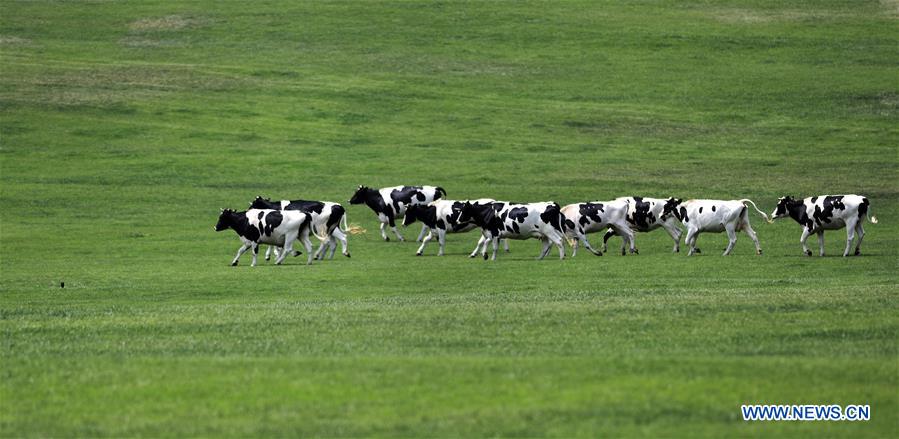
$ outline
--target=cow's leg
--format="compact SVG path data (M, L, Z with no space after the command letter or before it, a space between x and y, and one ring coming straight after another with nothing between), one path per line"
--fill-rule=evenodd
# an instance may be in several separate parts
M337 245L337 240L333 235L329 236L328 243L328 259L333 260L338 244Z
M542 260L549 252L551 245L549 241L546 237L544 237L540 239L540 240L543 245L543 246L540 253L537 258L537 260Z
M426 245L433 237L434 232L432 230L422 241L422 242L416 253L416 256L420 256L422 255Z
M627 233L628 239L630 246L630 253L633 254L639 254L639 252L637 248L636 247L635 240L636 234L631 229L627 228Z
M422 229L417 239L417 242L421 242L423 239L427 231L428 232L430 230L425 224L424 226L423 224Z
M445 252L445 243L446 231L447 230L438 228L437 230L439 247L438 256L443 256Z
M386 222L381 222L380 227L380 233L381 235L383 240L388 241L390 240L386 233Z
M823 257L824 256L825 256L824 233L824 229L817 231L817 235L819 247L819 255Z
M859 220L856 227L857 239L856 248L854 254L856 256L860 255L860 247L865 233L863 228L863 224L861 220Z
M663 226L668 234L669 234L674 242L673 252L678 253L680 245L680 240L682 233L681 229L672 226L668 224L663 224Z
M607 252L607 243L610 238L616 235L616 233L613 228L609 227L603 238L603 242L601 251L604 253Z
M487 238L482 234L479 239L477 244L475 248L469 257L472 258L476 257L477 254L480 250L482 245L485 245Z
M272 253L273 251L274 246L269 245L265 253L264 259L267 261L269 261Z
M737 240L736 227L735 223L729 223L725 225L725 230L728 236L729 242L722 256L726 256L730 254Z
M590 251L595 255L600 256L602 256L602 252L596 250L590 245L589 241L586 236L586 235L581 233L578 237L578 241L579 239L583 244L586 249ZM577 241L575 241L575 246L577 243ZM574 254L572 254L572 257L574 257Z
M564 244L564 235L558 234L559 235L551 236L550 238L554 244L558 247L560 256L560 260L564 260L565 255ZM590 249L595 254L602 256L602 253L598 253Z
M498 244L499 238L495 237L491 239L492 249L492 255L491 260L495 261L496 259L498 248ZM485 243L484 250L484 258L486 261L487 255L486 253L487 247Z
M257 264L259 245L258 243L254 243L252 246L252 259L251 266L254 268Z
M549 238L548 240L545 236L542 238L540 238L540 243L544 245L542 249L540 249L540 254L536 256L538 261L546 257L546 256L549 252L549 248L551 244L549 242Z
M336 238L336 240L340 242L341 246L342 254L346 256L346 257L350 257L350 254L348 250L348 243L346 234L337 226L332 233L332 238Z
M249 243L245 243L247 244L244 244L239 248L235 257L231 262L231 266L235 266L238 265L239 260L243 253L244 253L253 246Z
M305 229L301 231L299 237L305 248L309 256L307 258L307 265L311 264L313 259L311 253L312 248L312 244L309 235L309 229Z
M390 216L388 216L389 225L397 238L400 242L404 242L405 241L404 237L400 234L396 226L394 218L391 214Z
M697 237L698 237L698 233L695 229L689 228L686 233L685 243L689 248L688 256L692 256L696 250L695 246Z
M846 227L847 231L847 241L843 256L846 257L848 256L853 241L855 237L856 227L857 222L851 222L847 221Z
M803 232L801 236L800 241L804 255L811 256L812 252L808 249L807 244L807 240L810 235L811 235L811 231L806 227L804 227Z
M622 236L622 243L621 252L622 256L627 255L626 250L629 246L631 254L639 254L635 246L635 237L634 233L630 228L622 227L615 227L616 231L616 234Z
M744 212L745 217L742 223L743 229L753 242L756 248L757 255L762 255L762 251L758 237L756 233L749 223L748 216L748 212Z
M575 230L570 233L566 233L565 237L572 249L572 257L575 257L578 249L580 245L580 234Z
M329 240L322 240L324 241L320 241L320 244L313 256L313 258L319 260L323 260L327 251L327 247L329 242Z
M291 253L293 243L297 237L297 231L290 231L285 234L284 241L284 246L282 249L281 253L278 257L275 262L276 265L280 265L289 253ZM307 248L308 258L312 259L311 246Z

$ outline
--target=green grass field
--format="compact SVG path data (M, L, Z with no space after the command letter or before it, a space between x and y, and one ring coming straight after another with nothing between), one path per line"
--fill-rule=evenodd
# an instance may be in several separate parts
M899 3L892 1L739 1L439 2L0 2L0 436L277 436L888 437L899 431L899 84ZM568 203L629 195L752 199L768 213L781 195L865 194L881 223L868 225L862 257L841 258L845 231L827 233L827 258L802 256L799 226L788 219L770 225L752 214L765 254L759 258L743 233L731 257L721 257L726 235L701 235L702 255L672 254L664 231L638 235L639 256L593 256L583 250L575 259L535 261L540 242L518 241L494 263L466 258L478 235L449 235L446 257L436 257L436 241L416 259L416 243L381 242L372 212L346 202L358 185L430 184L445 187L449 197ZM351 257L304 266L305 258L288 259L286 266L228 266L239 244L234 232L212 232L220 207L242 208L256 195L338 201L367 233L350 238ZM748 404L871 404L870 422L743 422L739 405Z

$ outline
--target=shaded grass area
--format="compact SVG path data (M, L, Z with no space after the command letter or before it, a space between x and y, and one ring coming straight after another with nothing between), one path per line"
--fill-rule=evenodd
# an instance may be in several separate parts
M0 14L0 361L0 433L10 436L300 435L305 436L808 436L881 437L897 430L897 300L899 181L896 5L892 2L648 2L455 3L451 2L173 3L5 3ZM639 256L617 257L617 237L606 256L536 262L537 242L517 242L493 264L467 258L476 235L449 236L446 257L414 257L414 243L381 243L371 211L345 202L357 185L438 184L450 197L569 202L633 195L692 198L751 198L770 213L778 196L852 192L867 195L881 224L868 226L862 257L840 259L845 233L827 233L827 258L801 256L798 226L786 220L769 225L752 216L766 255L757 258L747 237L740 236L733 257L722 258L724 235L701 235L702 257L675 256L665 233L638 234ZM238 243L232 235L211 232L219 207L241 208L258 194L280 198L311 198L344 202L351 222L369 229L349 241L353 257L305 267L295 258L282 267L227 267ZM872 404L869 423L743 423L738 406L745 404Z

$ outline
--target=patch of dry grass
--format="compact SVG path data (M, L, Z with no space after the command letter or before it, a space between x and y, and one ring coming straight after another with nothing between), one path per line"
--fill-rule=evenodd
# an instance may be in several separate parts
M180 42L172 40L166 40L145 38L141 37L130 36L121 39L119 42L122 46L134 48L154 48L177 47L182 47L185 45Z
M819 10L812 11L806 10L795 10L765 11L736 8L728 8L726 9L717 9L710 11L710 14L715 20L726 23L743 24L757 24L773 22L796 22L820 20L847 18L849 14L842 12L826 12Z
M880 0L880 4L885 10L886 14L894 18L899 18L899 0Z
M0 45L20 46L24 46L31 45L32 41L29 39L17 37L16 36L0 35Z
M129 28L133 31L143 32L150 31L169 31L185 29L186 28L197 27L203 24L204 20L194 17L188 17L180 15L170 15L162 17L144 17L129 24Z

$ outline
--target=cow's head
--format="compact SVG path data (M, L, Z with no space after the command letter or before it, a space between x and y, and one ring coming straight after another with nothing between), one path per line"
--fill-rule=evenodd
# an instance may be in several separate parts
M661 217L662 221L663 220L667 219L668 215L674 215L679 221L681 218L679 211L679 207L683 201L682 199L671 197L666 200L663 209Z
M222 209L216 225L214 227L215 232L226 230L232 226L233 222L233 216L236 212L231 209Z
M791 196L784 196L779 199L775 209L771 216L772 220L788 216L791 209L794 205L799 202Z
M367 195L371 189L363 185L359 185L356 191L350 199L349 202L351 204L361 204L365 203Z
M418 218L419 220L419 215L424 213L428 206L422 205L413 204L406 207L405 215L403 221L402 225L407 226L413 224Z

